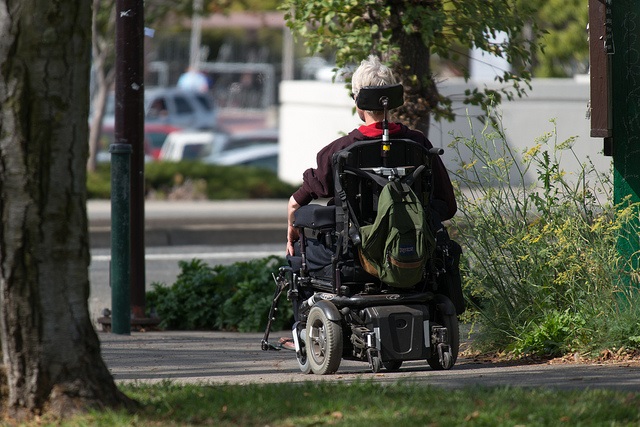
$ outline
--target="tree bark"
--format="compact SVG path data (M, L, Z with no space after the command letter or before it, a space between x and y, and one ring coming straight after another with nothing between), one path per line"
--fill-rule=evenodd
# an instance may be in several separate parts
M401 121L412 127L420 130L428 137L432 111L438 106L439 94L432 77L429 46L425 44L422 34L418 31L410 32L406 26L401 22L401 17L406 14L407 3L403 0L392 0L388 3L391 8L391 43L398 46L398 57L396 61L397 65L394 70L401 80L404 86L405 104L396 110L394 114ZM416 24L415 29L420 28L420 25Z
M0 231L0 333L9 391L7 408L10 415L19 419L43 412L65 415L91 407L133 407L133 403L118 390L100 354L100 345L88 313L89 282L88 267L90 261L86 207L86 170L87 154L91 20L91 3L86 1L64 0L53 2L46 0L0 0L0 216L2 220Z

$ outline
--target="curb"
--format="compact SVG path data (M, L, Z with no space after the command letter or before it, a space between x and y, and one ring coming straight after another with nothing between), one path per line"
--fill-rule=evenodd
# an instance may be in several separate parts
M241 224L232 226L211 225L207 226L183 227L171 226L159 228L146 228L145 233L145 246L178 246L201 245L230 245L282 243L284 247L286 240L286 227L282 225L269 224L257 226L244 226ZM107 248L111 247L111 232L109 227L91 227L90 232L90 249Z
M237 201L182 201L164 202L154 201L145 203L145 246L231 245L256 244L280 244L285 245L287 228L286 224L287 200L241 200ZM105 200L94 200L88 204L90 249L109 248L111 244L110 202Z

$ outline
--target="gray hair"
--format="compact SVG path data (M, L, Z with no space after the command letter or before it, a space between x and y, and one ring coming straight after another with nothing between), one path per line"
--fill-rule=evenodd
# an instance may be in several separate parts
M381 63L379 58L374 55L370 55L367 59L363 60L360 65L355 71L352 76L351 85L352 83L352 93L355 99L362 87L373 86L380 86L396 84L397 81L391 69L387 66Z

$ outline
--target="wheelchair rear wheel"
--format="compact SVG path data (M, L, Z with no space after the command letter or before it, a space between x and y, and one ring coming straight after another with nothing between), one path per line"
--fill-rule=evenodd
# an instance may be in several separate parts
M433 370L447 370L453 367L457 359L459 348L459 326L455 308L450 299L443 295L436 295L434 303L435 313L432 321L436 324L446 328L446 342L432 345L432 355L426 360ZM437 346L442 346L440 352Z
M329 320L323 310L318 307L312 307L307 318L306 335L306 357L313 372L319 375L331 374L337 371L341 362L343 347L343 336L341 326L339 323Z

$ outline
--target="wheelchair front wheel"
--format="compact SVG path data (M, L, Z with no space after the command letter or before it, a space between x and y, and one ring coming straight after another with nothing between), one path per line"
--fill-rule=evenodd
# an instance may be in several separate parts
M343 346L343 336L341 326L339 323L329 320L323 310L318 307L312 307L307 318L306 335L306 357L313 372L319 375L331 374L337 371L341 362Z
M446 342L442 342L432 346L432 355L426 360L433 370L447 370L452 368L457 360L459 349L459 326L455 308L453 304L449 298L443 295L436 295L434 307L435 311L433 320L435 324L446 328ZM441 346L440 350L437 346Z
M302 348L300 354L296 355L297 360L300 371L304 374L308 374L311 373L311 368L309 360L309 358L306 353L306 349Z
M298 364L300 371L304 374L309 374L312 372L307 351L306 341L299 335L298 335L300 342L300 351L296 352L296 356ZM304 337L306 330L301 330L301 335ZM297 330L294 329L294 333L298 333Z

